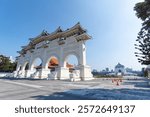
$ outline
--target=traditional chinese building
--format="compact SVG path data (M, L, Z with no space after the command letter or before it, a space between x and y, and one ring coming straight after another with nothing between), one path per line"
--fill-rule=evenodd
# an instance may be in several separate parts
M21 51L18 51L19 55L17 58L17 68L15 72L14 71L14 76L20 78L39 78L44 79L42 78L57 79L69 79L71 78L75 80L90 80L93 78L91 72L91 67L86 64L86 47L85 45L86 41L91 39L91 36L88 35L86 29L83 28L80 24L81 23L77 23L77 24L70 28L66 30L62 30L59 26L54 32L50 33L46 32L48 31L42 31L42 33L38 36L34 38L29 38L30 42L26 46L22 46L22 47ZM70 55L75 55L78 61L78 65L76 66L73 65L67 62L67 60ZM41 59L41 63L38 66L35 64L37 59Z
M123 75L125 74L125 66L119 63L115 66L115 74L118 75L118 74Z

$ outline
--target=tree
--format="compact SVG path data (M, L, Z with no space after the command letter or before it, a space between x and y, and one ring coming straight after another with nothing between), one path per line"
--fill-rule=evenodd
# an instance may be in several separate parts
M16 63L15 62L11 62L10 58L3 55L0 55L0 72L13 72L16 68Z
M135 44L135 49L139 50L137 51L139 52L135 52L135 54L138 59L138 60L141 64L148 65L150 64L150 0L146 0L143 2L137 3L134 8L134 9L136 12L136 16L142 20L143 21L141 30L140 31L138 34L136 42L137 40L138 44Z
M140 2L135 5L134 9L136 12L136 16L142 20L143 21L144 21L149 17L150 13L150 0L145 0L144 2Z

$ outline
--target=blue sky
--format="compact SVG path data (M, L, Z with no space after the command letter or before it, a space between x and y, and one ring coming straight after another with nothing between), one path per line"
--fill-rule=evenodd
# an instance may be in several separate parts
M134 45L137 35L141 27L141 22L135 15L133 8L136 3L144 0L11 0L0 0L0 54L16 57L15 56L19 55L15 52L21 49L20 47L29 43L28 38L38 36L44 28L46 30L49 32L53 32L59 25L64 29L69 28L78 22L80 22L82 26L86 28L88 32L93 38L87 42L87 63L94 68L100 70L107 67L113 69L115 65L119 62L127 67L131 67L134 69L139 70L143 67L137 62L137 59L134 54L135 50Z

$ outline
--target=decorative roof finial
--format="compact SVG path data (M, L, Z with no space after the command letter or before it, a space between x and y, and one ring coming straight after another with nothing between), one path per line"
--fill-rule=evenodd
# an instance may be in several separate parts
M62 32L62 30L60 26L56 29L55 33L56 32L57 33Z
M46 36L50 34L45 30L45 29L41 32L41 36Z

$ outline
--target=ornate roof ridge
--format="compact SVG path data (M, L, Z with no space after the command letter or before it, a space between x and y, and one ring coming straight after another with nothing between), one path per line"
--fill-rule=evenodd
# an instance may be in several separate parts
M49 35L52 35L63 32L63 29L61 29L60 25L55 31L50 33Z
M49 34L44 28L41 33L41 34L34 38L34 39L44 36L48 36Z
M49 33L45 30L42 31L41 34L33 38L29 38L30 41L27 46L23 46L22 50L23 49L26 50L32 47L29 46L32 46L32 43L33 45L42 41L43 39L43 41L49 39L50 38L54 38L54 39L58 37L69 35L71 35L67 33L73 33L78 31L82 33L86 32L87 30L82 27L80 23L81 22L77 22L77 24L76 24L70 28L63 31L60 26L53 32L51 33Z
M54 31L56 33L63 32L63 31L60 26Z
M48 30L47 32L44 28L41 33L37 36L32 38L29 38L30 41L36 40L35 39L43 36L47 36L51 34L48 33Z
M53 32L51 33L49 33L45 30L42 31L41 34L33 38L29 38L30 41L33 41L38 38L45 36L53 35L58 33L62 33L60 32L65 33L78 28L84 31L88 31L82 27L79 21L78 23L73 26L70 28L63 31L60 26Z
M80 23L81 22L77 22L75 25L70 28L64 31L66 32L73 29L79 28L84 31L88 31L85 29L84 29Z

